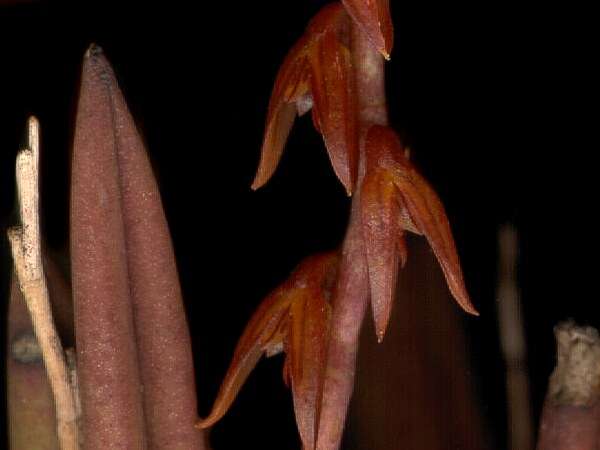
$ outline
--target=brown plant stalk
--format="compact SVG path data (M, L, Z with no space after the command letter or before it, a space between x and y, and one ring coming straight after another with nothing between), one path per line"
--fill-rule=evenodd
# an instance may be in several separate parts
M510 442L510 450L528 450L534 447L534 437L531 413L525 334L520 296L516 281L516 276L518 252L518 238L516 229L510 225L505 225L500 228L498 235L499 247L499 276L497 297L498 297L497 307L501 346L506 366L506 381L508 412L508 427L507 432Z

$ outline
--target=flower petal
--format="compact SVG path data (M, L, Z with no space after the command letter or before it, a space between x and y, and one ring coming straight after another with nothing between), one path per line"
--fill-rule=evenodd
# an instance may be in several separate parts
M368 267L372 309L378 341L382 341L389 321L392 305L395 297L397 273L400 260L404 266L407 256L406 249L403 237L404 231L400 226L400 208L397 189L389 175L382 168L367 172L361 190L361 210L363 235L365 242Z
M450 227L443 205L435 192L404 155L402 146L394 131L386 127L374 126L369 129L365 144L366 152L377 153L381 165L389 171L400 194L402 203L407 213L402 223L406 229L414 227L426 237L443 270L450 290L456 300L465 311L471 314L479 315L469 298L464 282L459 259Z
M313 285L306 288L292 304L290 311L290 324L288 348L288 355L286 359L287 372L291 383L296 419L304 450L315 449L326 358L328 332L330 313L330 306L323 295L322 287Z
M393 44L393 26L390 13L389 4L389 0L341 0L350 15L367 35L369 39L379 52L381 52L386 59L389 59Z
M311 86L314 103L314 116L317 129L322 133L334 171L350 195L354 187L356 177L358 160L358 144L357 107L350 50L339 41L338 30L333 30L325 32L310 53L311 81Z
M290 131L299 109L303 112L306 101L306 96L309 92L309 77L308 62L306 56L307 39L303 37L292 49L288 54L277 75L268 109L265 134L261 152L261 157L257 173L251 187L255 190L264 185L270 178L274 172L279 162Z
M338 30L339 28L348 17L346 10L340 2L334 2L326 5L314 16L307 27L306 34L315 41L321 38L321 35L330 31Z
M291 300L280 287L262 303L249 322L240 339L235 350L232 362L227 372L212 409L208 417L199 421L196 425L199 428L206 428L211 426L223 417L231 405L244 382L263 354L273 355L283 349L284 331Z

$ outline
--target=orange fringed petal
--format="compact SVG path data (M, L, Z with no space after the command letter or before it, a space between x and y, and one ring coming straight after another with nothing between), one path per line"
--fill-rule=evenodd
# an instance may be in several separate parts
M406 252L403 234L407 231L425 235L444 273L450 290L459 305L467 312L474 315L478 314L470 300L465 286L458 256L448 220L443 206L436 193L405 156L401 143L392 129L381 126L373 126L368 131L365 142L365 150L367 157L367 171L361 192L361 209L363 221L363 235L365 239L371 289L372 305L378 340L382 339L388 322L395 289L395 279L399 260L406 261Z
M349 18L343 6L339 2L325 6L310 23L304 35L288 54L277 75L269 106L259 168L252 184L252 189L258 189L269 180L276 168L281 157L285 143L297 114L303 115L314 105L313 116L315 127L322 134L335 172L349 194L353 191L356 176L358 153L357 114L354 91L354 82L349 51L347 47Z
M338 255L334 251L307 258L297 267L288 280L267 297L252 317L237 345L232 362L228 370L210 415L197 423L197 427L204 428L209 427L219 420L227 411L248 375L263 354L270 356L284 350L287 354L284 366L284 380L291 385L298 428L305 449L314 449L316 441L323 382L330 311L328 300L332 289L338 262Z
M341 0L349 14L362 29L376 48L386 59L390 59L393 43L393 26L390 13L389 0Z

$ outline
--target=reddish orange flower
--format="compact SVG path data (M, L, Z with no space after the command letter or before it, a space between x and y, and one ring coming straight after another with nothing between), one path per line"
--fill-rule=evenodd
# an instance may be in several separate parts
M222 418L229 408L249 374L263 355L272 356L282 351L286 353L284 365L284 379L287 385L291 383L296 419L301 439L306 450L315 448L321 401L330 313L329 299L336 275L338 260L337 253L331 252L306 258L295 270L289 279L268 296L254 314L243 333L236 347L232 362L227 372L211 412L208 417L198 422L197 426L201 428L209 427Z
M310 23L305 33L288 54L280 69L275 82L269 106L259 168L251 188L257 189L267 182L277 167L285 144L296 115L305 113L312 108L313 120L316 127L322 134L334 171L350 195L353 189L356 177L358 152L357 118L351 57L348 47L350 19L341 3L336 3L324 7Z
M349 14L357 23L378 51L387 59L389 60L393 44L393 26L390 13L389 4L389 0L341 0Z
M366 173L361 191L361 210L371 292L371 300L378 340L382 340L388 323L395 291L395 280L399 265L405 265L407 254L404 233L409 231L426 237L443 271L451 292L458 303L466 312L477 315L477 311L470 301L464 282L458 256L448 220L441 202L429 184L418 172L405 155L401 142L392 129L381 126L372 126L368 131L365 142L366 164Z

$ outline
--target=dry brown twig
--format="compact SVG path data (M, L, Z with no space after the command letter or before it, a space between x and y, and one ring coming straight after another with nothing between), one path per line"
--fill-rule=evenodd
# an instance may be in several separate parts
M533 429L530 402L530 393L527 366L526 341L520 295L516 280L516 269L518 257L518 235L516 229L511 225L505 225L500 228L498 237L499 245L499 265L498 298L497 307L501 345L506 367L506 378L507 402L509 411L507 433L510 440L510 448L514 450L525 450L533 448Z
M57 419L57 433L61 450L74 450L78 448L76 394L70 381L71 377L64 351L53 320L45 274L43 269L39 212L39 123L35 117L31 117L28 122L28 147L20 151L17 157L16 166L17 189L19 198L21 226L11 228L8 233L16 274L32 320L36 337L40 346L54 399Z

